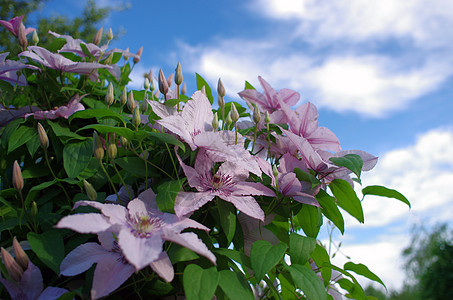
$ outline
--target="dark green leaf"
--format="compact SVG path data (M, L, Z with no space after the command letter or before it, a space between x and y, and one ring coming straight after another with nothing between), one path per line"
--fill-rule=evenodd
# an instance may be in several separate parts
M26 143L33 138L33 137L38 135L37 130L33 128L25 126L21 126L11 134L11 135L8 142L8 154L12 152L14 150Z
M63 152L64 168L69 178L74 178L80 174L88 165L93 155L93 147L91 139L86 139L88 140L73 143L69 143L64 147Z
M315 250L316 246L316 239L311 237L305 237L293 232L290 236L289 249L290 256L292 265L293 264L305 265L310 257L311 253Z
M257 90L247 81L245 81L245 85L244 89L250 89Z
M320 228L322 224L322 216L320 208L311 205L303 204L301 209L296 216L297 219L305 234L310 237L316 238L319 232Z
M321 189L316 196L316 199L321 206L322 208L322 213L330 220L334 223L343 235L344 233L344 220L342 215L335 202L335 198L334 198L329 195L323 190Z
M39 138L37 134L36 133L26 144L26 146L28 150L31 157L33 157L35 153L40 146Z
M86 137L84 137L77 134L73 132L71 132L69 128L65 127L62 126L59 122L55 122L50 120L47 120L47 122L52 129L56 136L67 139L73 139L84 140L88 138Z
M363 166L363 161L361 157L359 155L355 154L346 154L345 156L341 157L331 157L330 160L331 161L336 165L345 167L350 170L359 178L360 178L361 171Z
M198 73L196 73L196 77L197 87L198 90L201 90L204 85L205 87L206 94L211 104L213 104L213 98L211 89L208 84L204 79L205 78L201 77Z
M411 205L407 198L396 190L390 189L383 186L373 185L374 186L369 186L365 187L362 191L363 195L373 195L386 197L390 198L394 198L401 201L411 207Z
M214 266L208 269L204 269L199 266L194 264L189 264L184 270L183 279L183 283L185 294L186 299L191 300L208 300L212 299L218 284L219 280L219 274Z
M225 256L239 263L243 266L250 268L252 267L251 263L250 258L243 253L236 250L225 248L217 248L213 251L217 254Z
M94 61L96 61L96 59L91 53L88 49L85 43L81 43L79 44L81 48L83 53L87 56Z
M161 184L157 188L157 192L156 201L159 208L162 212L174 213L174 205L175 199L181 188L186 179L187 178L183 178L178 180L167 181Z
M312 174L308 172L302 171L301 169L297 168L295 168L294 171L296 174L297 178L301 181L303 181L308 182L312 184L312 188L322 183Z
M0 222L0 233L5 230L10 230L19 225L19 218L10 218L6 220L2 220L2 222ZM24 225L24 221L22 221L22 225Z
M194 260L199 258L199 257L196 253L189 249L178 245L173 243L171 246L170 250L168 251L168 255L172 263L174 264L178 262Z
M220 274L219 281L219 285L222 290L227 296L230 299L249 299L253 300L254 298L252 291L248 282L242 275L232 271L228 270L223 270L218 273Z
M115 159L115 163L125 170L131 174L135 176L140 176L145 178L146 174L150 177L155 177L157 176L154 168L153 168L149 165L148 164L148 169L146 173L145 163L145 161L139 157L123 157Z
M274 246L269 242L263 240L259 240L254 242L251 248L251 252L250 256L252 267L254 271L257 282L261 281L265 275L267 273L276 265L280 262L284 255L287 248L287 245L284 243L280 243Z
M325 286L327 286L329 282L331 277L332 271L330 267L324 267L325 264L329 265L330 263L330 259L329 255L325 249L325 248L317 244L315 249L311 255L311 257L314 261L317 267L320 269L321 273Z
M386 287L382 280L375 274L368 269L368 267L362 264L356 264L352 262L348 262L344 264L344 270L347 270L352 271L369 279L377 282Z
M327 294L324 287L323 283L313 270L310 269L301 265L296 264L292 264L288 268L292 278L297 287L302 290L305 295L306 295L308 299L327 300Z
M185 153L185 147L183 143L172 135L166 133L154 132L145 131L146 134L149 139L160 141L160 142L165 143L171 144L177 146L183 150Z
M89 109L85 110L79 111L69 117L69 119L70 123L73 119L77 118L90 119L90 118L105 119L105 118L117 120L123 124L123 126L126 126L126 124L122 116L122 115L119 114L109 109Z
M360 223L364 223L364 217L361 202L357 196L355 192L351 186L347 181L340 179L335 179L328 185L337 200L338 205L359 221Z
M354 298L359 300L362 299L366 299L365 293L363 289L359 283L354 276L345 270L342 269L329 263L325 263L323 266L336 270L344 275L345 275L351 278L353 282L353 285L347 284L349 285L342 285L342 279L341 279L336 282L339 282L342 287L344 286L346 290L348 290Z
M54 271L56 274L60 274L60 264L64 257L65 252L63 240L58 230L48 230L41 234L37 234L33 232L28 232L27 237L31 248L41 261Z
M81 128L77 130L77 132L88 129L93 129L97 131L102 134L115 133L126 138L126 139L131 140L135 139L137 137L136 132L128 128L121 127L117 127L99 124L92 124ZM143 138L144 132L142 131L141 130L142 140Z
M20 118L13 120L6 125L1 135L1 143L2 147L6 149L6 146L10 137L17 129L21 124L25 122L25 119L23 118Z
M217 201L217 206L219 211L220 221L221 226L224 232L227 239L227 244L228 246L231 242L234 236L236 228L236 209L234 205L228 202L222 200L218 200L220 201Z

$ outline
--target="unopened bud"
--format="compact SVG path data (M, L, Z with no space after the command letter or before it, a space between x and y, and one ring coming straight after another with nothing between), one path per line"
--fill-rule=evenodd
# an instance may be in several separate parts
M276 179L278 175L278 170L276 166L277 165L273 165L272 169L273 175Z
M15 236L13 239L13 247L15 255L15 259L22 269L25 270L28 268L29 259L27 255L23 249L20 245ZM35 204L35 205L37 204L33 201Z
M110 159L115 159L117 155L117 147L115 141L116 140L112 137L110 137L107 147L107 154Z
M168 88L168 83L162 70L163 69L160 69L159 74L158 80L159 90L164 96L167 94L169 87Z
M206 89L205 85L203 85L200 91L206 96L207 96Z
M122 93L120 100L121 104L121 106L124 106L127 102L127 91L126 87L124 87Z
M217 88L217 92L219 96L220 97L224 97L225 95L225 89L222 82L220 78L219 77Z
M113 52L105 59L104 64L107 65L111 65L113 60L113 56L114 54Z
M19 25L18 36L19 43L22 48L26 48L27 46L27 38L25 32L25 27L23 23L22 23Z
M102 38L103 28L102 26L97 32L93 39L93 44L98 45L100 44Z
M130 90L127 101L127 106L131 113L132 112L133 112L136 105L135 102L133 95L133 92L131 91Z
M134 64L137 64L140 60L142 55L143 49L143 45L137 52L135 56L134 57Z
M47 150L48 146L49 146L49 142L48 137L45 131L45 130L41 124L41 123L38 122L37 128L40 145L43 150Z
M256 105L254 106L253 115L253 120L257 125L260 121L260 117L261 119L260 112L258 105Z
M114 95L113 84L110 82L108 86L107 92L105 98L105 104L108 106L112 105L114 101Z
M109 30L107 36L108 41L111 41L113 38L113 33L112 28L109 28Z
M219 126L219 123L217 111L214 115L212 123L212 128L213 126L214 131L218 131L217 130Z
M265 116L265 120L264 118L265 122L266 123L270 123L271 119L270 121L270 116L268 111L266 111Z
M173 81L174 75L172 72L167 78L167 83L169 88L171 88Z
M148 101L148 97L146 93L145 95L146 95L143 101L141 102L140 107L141 112L144 114L147 112L149 105Z
M132 119L133 124L136 128L140 125L141 121L139 108L137 105L134 109L133 114L133 121Z
M234 123L236 123L239 119L239 114L234 103L232 101L231 106L231 111L230 109L231 114L231 118Z
M17 161L16 159L13 164L13 170L12 179L14 188L19 192L21 192L24 186L24 183L22 175L21 170Z
M84 188L86 193L88 197L91 201L96 201L97 199L97 193L93 186L90 183L84 179L83 182Z
M174 80L176 84L178 86L182 84L183 78L182 70L180 62L178 62L175 72L175 76Z
M125 57L123 54L123 57L126 63L127 62L129 58L130 57L126 55ZM129 48L128 48L123 52L129 53Z
M225 102L223 97L219 96L218 100L218 104L221 109L224 109L225 105Z
M230 110L227 116L226 122L229 127L233 122L231 115L231 110Z
M144 89L147 90L148 90L150 86L150 82L148 78L149 77L145 77L144 85Z
M122 146L122 147L126 148L128 144L128 141L125 137L121 136L120 138L120 142Z
M4 264L12 280L16 281L16 282L20 281L24 271L23 270L20 265L16 262L9 252L7 251L2 247L1 249L1 253L3 258Z
M31 212L32 217L33 217L37 216L38 212L38 208L36 202L34 201L32 201Z
M147 75L146 75L149 81L152 82L153 80L153 72L151 68L149 72Z
M95 157L100 161L103 159L104 155L104 150L101 139L100 138L97 133L98 132L94 132L93 135L93 152Z
M152 93L155 89L155 84L153 79L151 79L150 84L150 89Z
M39 38L37 32L37 30L34 30L32 36L32 40L35 46L39 43Z
M187 92L187 87L186 83L184 83L182 89L181 90L181 94L185 95Z

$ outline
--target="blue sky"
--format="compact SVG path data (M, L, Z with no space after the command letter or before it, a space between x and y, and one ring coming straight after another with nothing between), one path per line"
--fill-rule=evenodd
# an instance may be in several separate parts
M111 46L136 51L143 45L144 50L141 62L135 67L132 86L141 87L143 74L153 68L155 75L161 67L167 75L174 71L177 61L181 62L190 95L195 89L194 73L198 71L214 88L219 77L224 82L229 100L237 100L246 79L259 89L257 76L261 74L275 89L290 88L299 91L303 102L310 101L318 106L320 125L328 127L339 137L343 149L361 149L380 157L379 165L363 178L364 185L381 184L398 190L407 196L413 206L411 211L398 201L371 197L364 200L365 226L347 218L346 236L336 236L337 242L343 240L342 252L350 256L353 261L367 264L375 272L392 288L400 288L404 279L399 253L409 243L409 231L412 225L422 223L429 226L438 222L452 222L453 214L453 138L453 2L445 0L424 1L420 0L398 1L389 0L375 1L350 0L334 1L297 0L161 1L140 1L96 0L99 5L128 3L129 8L121 12L113 12L103 25L105 29L112 28L114 33L123 29L127 32ZM60 1L52 0L37 14L46 15L56 12L70 16L81 12L86 1ZM346 259L341 255L336 255L336 262L341 265Z

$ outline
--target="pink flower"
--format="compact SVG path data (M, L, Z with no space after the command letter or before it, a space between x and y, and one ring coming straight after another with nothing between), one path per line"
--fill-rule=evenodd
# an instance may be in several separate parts
M61 117L68 119L72 114L78 111L85 110L84 106L80 103L80 101L85 95L80 97L79 95L75 95L67 105L61 106L52 110L48 111L36 111L32 113L25 114L25 118L28 118L30 116L34 116L35 119L55 119Z
M237 209L250 216L260 220L264 220L264 212L256 201L251 195L260 195L274 197L275 193L271 190L260 183L244 181L249 177L249 172L238 165L230 162L224 162L219 168L217 172L213 175L211 171L213 162L204 151L199 151L197 157L195 164L195 168L185 165L178 155L178 159L187 177L188 182L191 187L196 188L199 192L180 192L175 199L175 211L176 215L181 216L189 215L217 196L222 199L233 204Z
M68 228L81 233L97 233L112 232L117 234L119 248L128 262L139 270L153 263L159 264L163 258L158 274L163 274L164 279L171 280L169 274L173 271L171 265L162 253L164 240L174 242L208 258L211 262L215 263L216 259L203 242L199 239L195 233L189 232L180 233L187 228L194 228L209 231L208 228L188 218L179 218L173 214L163 213L158 210L153 191L149 189L140 194L137 198L129 202L127 208L117 204L104 204L93 201L78 201L74 207L89 205L100 210L101 214L96 213L76 214L62 218L56 226L58 228Z
M8 82L14 85L25 86L26 84L26 80L24 75L22 75L18 78L16 71L26 68L35 70L39 70L39 68L35 66L25 64L21 62L17 61L9 60L5 60L9 52L4 53L0 54L0 79Z
M17 16L19 17L15 17L8 21L0 20L0 24L13 34L14 36L18 37L19 29L20 26L24 26L22 22L24 16ZM30 28L25 28L24 33L25 31L25 35L27 35L37 29L33 28L29 27Z
M108 69L118 81L120 77L120 70L118 66L114 65L106 65L95 63L75 62L67 58L60 54L53 53L44 48L37 46L29 46L27 51L25 51L19 54L20 57L24 56L32 59L46 67L64 72L81 74L90 75L93 71L97 69L102 68Z

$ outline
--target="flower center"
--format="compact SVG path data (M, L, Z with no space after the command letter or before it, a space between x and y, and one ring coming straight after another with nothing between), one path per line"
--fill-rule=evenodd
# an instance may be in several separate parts
M129 217L129 224L131 228L132 233L137 237L144 238L149 238L153 231L161 227L163 223L161 219L157 217L151 216L147 214L137 215Z

